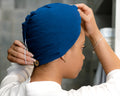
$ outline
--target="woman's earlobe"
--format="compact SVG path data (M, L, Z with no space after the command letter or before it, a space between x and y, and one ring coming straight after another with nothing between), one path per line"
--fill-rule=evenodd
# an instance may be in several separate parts
M59 58L62 59L64 62L65 64L66 61L63 55L62 57Z

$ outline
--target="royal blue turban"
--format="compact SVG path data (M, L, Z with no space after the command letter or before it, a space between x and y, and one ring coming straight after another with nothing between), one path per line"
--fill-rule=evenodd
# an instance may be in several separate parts
M80 34L81 30L81 19L78 9L75 5L71 5L59 3L51 3L53 4L49 4L37 9L37 10L30 13L31 14L27 16L25 21L22 25L23 31L23 37L24 43L26 40L27 46L29 51L34 54L34 58L39 62L38 66L45 64L63 56L74 44L78 38Z

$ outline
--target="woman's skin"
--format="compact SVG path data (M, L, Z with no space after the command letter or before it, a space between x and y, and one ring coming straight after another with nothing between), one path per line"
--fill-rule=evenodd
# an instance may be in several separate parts
M80 36L76 43L73 46L65 55L58 59L53 61L54 62L50 62L50 64L48 64L41 66L43 70L41 70L40 72L39 67L34 70L31 78L31 82L35 81L52 80L57 82L61 84L61 79L64 78L76 78L78 74L82 67L84 58L85 58L83 54L82 53L81 48L85 47L84 46L84 33L89 38L93 46L94 47L98 41L102 38L102 35L99 30L95 21L94 15L92 9L87 6L84 4L76 4L76 5L78 8L78 10L82 19L82 28L81 32ZM104 69L107 75L110 71L111 71L115 69L120 69L120 61L119 59L112 50L105 40L106 39L102 39L95 48L95 51L98 57L101 62ZM17 41L16 41L8 51L8 60L21 64L25 64L24 53L24 46L21 42ZM27 62L30 62L26 64L33 64L34 59L30 58L33 56L27 51ZM46 68L48 69L50 73L45 72ZM54 74L53 72L57 72L59 74ZM38 74L40 74L40 77L43 77L41 78L39 78ZM53 71L50 70L52 67ZM76 53L79 51L79 54ZM64 63L64 67L63 69L63 65ZM59 66L59 68L57 67L55 66ZM83 43L81 42L82 40L83 42ZM51 77L49 77L50 74ZM82 34L83 32L83 35L81 35ZM36 74L38 75L35 75ZM48 79L47 77L48 76Z

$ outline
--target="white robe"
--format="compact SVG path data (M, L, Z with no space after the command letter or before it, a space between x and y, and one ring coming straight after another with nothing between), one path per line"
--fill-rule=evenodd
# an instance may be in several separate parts
M107 75L107 79L106 83L105 83L98 85L91 87L93 86L84 86L80 88L77 90L72 89L68 91L62 89L60 85L58 83L51 81L44 81L34 82L30 83L30 79L29 78L31 75L33 68L33 66L27 65L28 66L23 66L16 64L13 63L12 66L9 67L7 71L8 71L8 74L1 83L0 92L0 96L120 96L120 69L117 69L112 71Z

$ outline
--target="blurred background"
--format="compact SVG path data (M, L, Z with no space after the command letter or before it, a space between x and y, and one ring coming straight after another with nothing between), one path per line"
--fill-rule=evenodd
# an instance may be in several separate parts
M113 49L114 49L115 45L116 44L117 48L119 47L118 44L119 39L118 41L117 39L117 43L115 43L114 42L115 30L113 29L118 28L120 28L120 26L116 26L116 23L118 23L116 17L117 11L115 11L119 8L116 8L117 1L120 2L117 0L0 0L0 83L1 81L7 73L6 70L10 65L10 63L7 59L7 51L10 46L14 41L15 40L21 40L22 42L22 32L21 23L25 21L24 20L27 14L32 11L46 4L59 2L69 4L84 3L86 4L93 9L98 26L101 30L104 29L105 29L105 33L108 29L109 30L113 32L111 36L106 35L104 36L109 36L106 38L110 39L112 36L112 41L108 40ZM75 79L70 80L68 79L64 79L62 85L63 89L64 89L68 90L72 88L77 89L82 86L88 85L92 85L97 84L95 80L99 79L97 78L101 78L102 68L101 68L96 77L96 73L98 69L99 61L96 55L93 51L91 44L88 39L87 37L86 39L86 46L88 46L84 49L84 53L86 57L86 59L84 62L83 70L80 72L79 76ZM97 81L102 80L100 79ZM103 82L105 79L104 77L104 79ZM98 84L100 83L99 81Z

